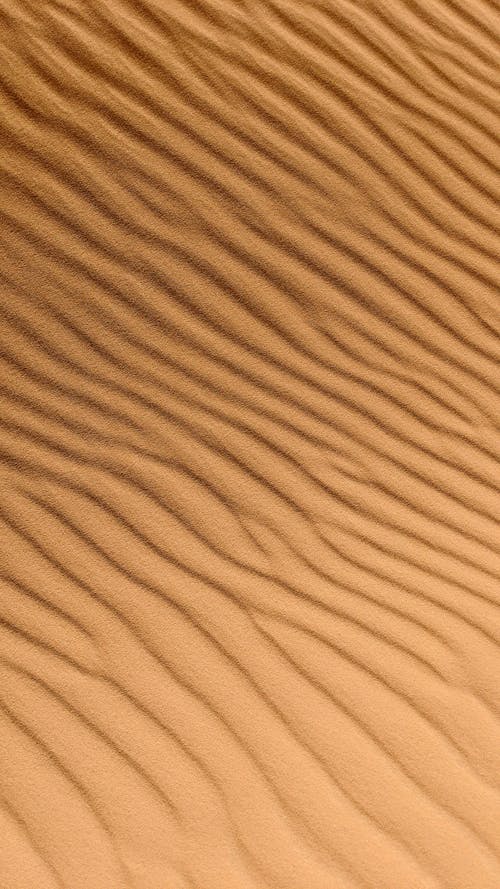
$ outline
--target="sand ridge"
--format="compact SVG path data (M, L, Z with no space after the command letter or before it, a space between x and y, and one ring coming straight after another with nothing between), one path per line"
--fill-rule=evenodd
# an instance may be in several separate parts
M500 737L499 336L498 5L492 0L46 0L15 0L1 5L0 467L0 889L499 889Z

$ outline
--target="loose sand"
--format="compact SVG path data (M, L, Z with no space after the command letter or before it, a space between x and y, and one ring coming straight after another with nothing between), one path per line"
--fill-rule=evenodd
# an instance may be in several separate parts
M0 0L0 61L2 68L0 291L0 889L500 889L500 815L500 513L499 70L500 15L497 0Z

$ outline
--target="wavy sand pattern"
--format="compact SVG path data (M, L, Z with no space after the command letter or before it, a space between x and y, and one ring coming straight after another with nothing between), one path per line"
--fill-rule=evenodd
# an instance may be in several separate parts
M499 5L491 0L1 0L2 75L0 377L0 889L500 889L500 664L499 405Z

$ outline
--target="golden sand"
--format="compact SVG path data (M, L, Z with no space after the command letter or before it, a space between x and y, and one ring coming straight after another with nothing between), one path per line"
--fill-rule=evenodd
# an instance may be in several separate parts
M0 889L500 889L500 537L499 62L500 10L496 0L1 0L0 487Z

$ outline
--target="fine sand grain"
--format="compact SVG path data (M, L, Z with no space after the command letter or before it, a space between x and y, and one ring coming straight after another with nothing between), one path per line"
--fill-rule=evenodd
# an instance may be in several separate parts
M500 434L500 175L500 8L497 0L0 0L1 125L0 349L0 889L500 889Z

